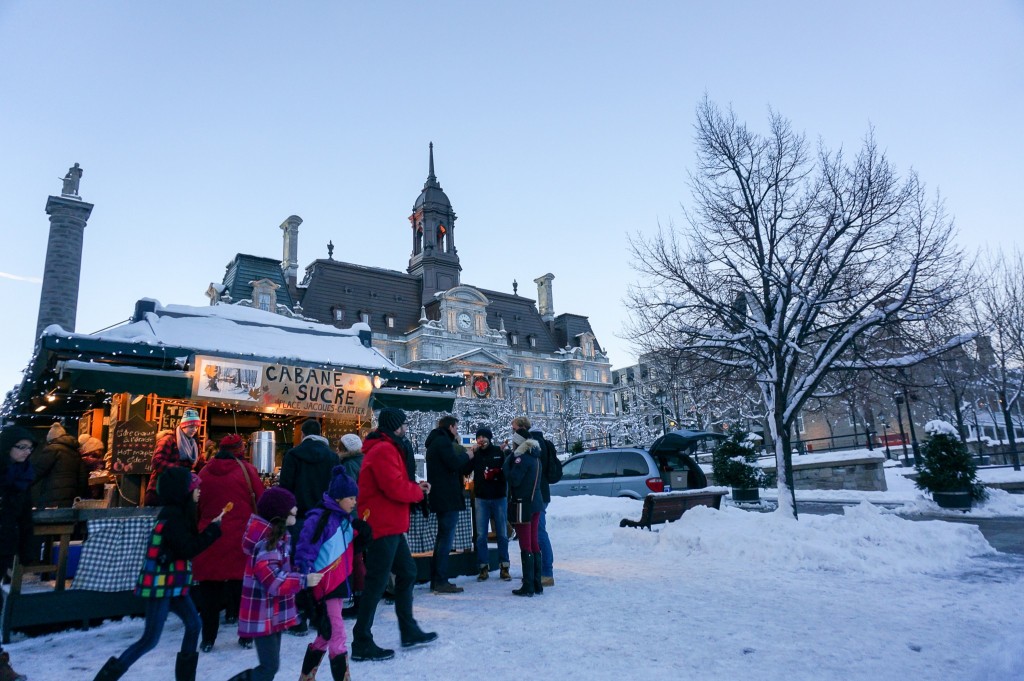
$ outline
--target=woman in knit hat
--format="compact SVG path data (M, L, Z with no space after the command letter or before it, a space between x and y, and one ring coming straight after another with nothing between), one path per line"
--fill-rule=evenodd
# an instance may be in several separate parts
M335 681L347 680L347 643L343 618L343 604L346 598L355 594L350 579L356 559L371 539L371 532L368 524L353 515L358 491L357 483L347 474L343 465L334 467L331 483L319 506L308 512L296 547L296 565L301 572L320 571L325 577L313 590L319 616L317 626L318 634L313 643L308 646L302 665L300 681L312 681L325 653L329 652L331 674Z
M225 623L230 624L237 622L242 590L242 581L247 558L242 549L242 539L250 514L257 512L257 502L264 492L264 486L256 469L244 459L245 442L238 434L229 434L219 441L219 450L198 475L202 482L203 493L198 505L200 529L204 529L228 503L233 504L233 511L226 516L222 524L222 535L208 550L196 557L193 566L194 577L199 582L198 603L202 624L202 634L200 649L203 653L212 651L219 630L220 612L225 611ZM239 644L247 648L253 646L250 638L239 639Z
M75 498L86 494L88 487L88 473L79 451L77 438L67 433L61 424L54 422L47 434L47 444L33 455L31 459L36 479L33 490L35 505L40 508L55 507L72 507Z
M175 681L195 681L198 658L197 650L202 623L188 592L192 583L191 560L212 544L221 534L221 519L226 511L222 511L203 531L199 532L196 521L196 505L200 497L200 478L181 466L169 468L159 476L158 493L164 502L152 532L135 592L146 601L145 625L142 637L131 645L118 657L110 657L93 681L115 681L125 674L132 664L158 645L168 614L173 611L184 623L184 635L175 666Z
M13 425L5 428L0 433L0 578L8 576L12 569L15 555L23 562L30 562L33 535L32 504L29 489L35 476L28 459L34 446L34 438L28 430L19 426ZM11 667L8 653L0 647L0 678L24 681L25 677L15 672ZM0 611L3 610L4 591L0 588Z
M512 437L512 451L506 459L502 469L509 486L509 507L521 510L514 518L510 509L508 521L513 524L520 546L523 575L521 588L513 590L513 595L529 597L544 592L541 583L541 557L539 541L539 523L543 502L540 490L541 452L539 443L530 437L527 426L514 430Z
M205 462L202 457L196 437L201 421L198 411L194 409L186 409L176 429L158 434L158 440L151 464L152 471L146 493L145 506L162 505L156 486L160 473L172 467L183 467L195 473L200 472Z
M301 590L319 584L322 576L318 573L304 574L292 571L288 527L295 524L298 511L294 494L280 486L267 489L257 503L257 513L250 517L242 542L243 550L247 556L243 580L243 590L238 629L239 636L254 638L258 657L258 666L244 671L233 677L230 681L245 681L249 679L272 680L280 667L281 633L299 619L294 596Z

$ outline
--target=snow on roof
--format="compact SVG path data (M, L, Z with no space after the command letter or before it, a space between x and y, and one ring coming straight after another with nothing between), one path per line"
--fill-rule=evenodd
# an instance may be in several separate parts
M161 305L158 301L148 301L155 304L155 311L145 312L141 320L93 334L70 334L55 325L46 329L45 334L150 345L189 348L200 354L222 355L230 354L275 360L293 360L330 365L372 369L403 370L374 348L364 346L359 337L359 331L370 331L366 324L358 323L346 330L312 321L291 318L250 307L220 304L212 306Z

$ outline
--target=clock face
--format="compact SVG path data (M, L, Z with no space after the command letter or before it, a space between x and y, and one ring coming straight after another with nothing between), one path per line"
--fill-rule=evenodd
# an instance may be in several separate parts
M472 323L472 319L468 313L463 312L459 314L457 318L457 322L460 328L467 330L471 327Z

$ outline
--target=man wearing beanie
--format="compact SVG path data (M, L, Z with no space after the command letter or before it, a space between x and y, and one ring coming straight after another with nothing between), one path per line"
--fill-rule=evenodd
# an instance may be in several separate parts
M500 578L504 581L511 581L507 515L506 482L502 469L505 454L494 444L492 431L486 427L481 427L476 432L476 444L474 448L473 470L476 526L476 539L475 543L480 570L477 581L483 581L489 578L490 558L488 543L489 526L493 520L496 534L499 558Z
M34 471L36 481L33 487L34 502L37 508L56 507L71 507L76 497L88 495L88 471L80 455L77 437L68 434L59 423L53 423L47 435L47 444L40 450L33 454L30 460Z
M315 418L308 418L301 425L302 441L284 455L279 482L281 487L294 493L298 510L298 522L289 528L292 538L293 549L300 534L303 520L307 512L319 504L331 480L333 468L340 463L339 458L332 449L328 440L322 436L320 422ZM288 630L292 635L305 635L308 631L308 621L309 609L314 605L301 595L299 604L300 618L298 624Z
M394 650L381 648L375 644L371 631L377 606L383 594L390 574L395 573L395 610L399 625L402 646L406 648L428 643L438 638L436 633L423 631L413 617L413 588L418 572L405 537L410 525L410 504L420 503L431 488L428 482L413 483L409 478L401 439L405 432L405 413L398 409L384 408L378 416L378 429L368 435L363 445L364 459L359 481L358 514L371 526L372 538L366 552L366 579L357 619L353 629L352 661L385 660L394 657Z
M449 594L459 594L464 590L449 581L448 560L453 545L460 512L465 508L462 477L472 471L473 451L457 452L454 446L458 433L457 418L449 415L441 418L436 428L430 432L425 441L427 478L431 486L429 497L430 509L436 514L437 531L431 565L431 589L434 593Z

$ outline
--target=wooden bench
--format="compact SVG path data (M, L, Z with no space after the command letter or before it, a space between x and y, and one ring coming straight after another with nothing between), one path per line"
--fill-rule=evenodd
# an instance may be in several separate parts
M641 518L637 521L624 518L620 521L620 527L638 527L651 529L652 525L675 521L679 519L684 512L696 506L706 506L719 510L722 497L729 492L727 487L709 487L707 488L674 492L648 494L645 498Z

